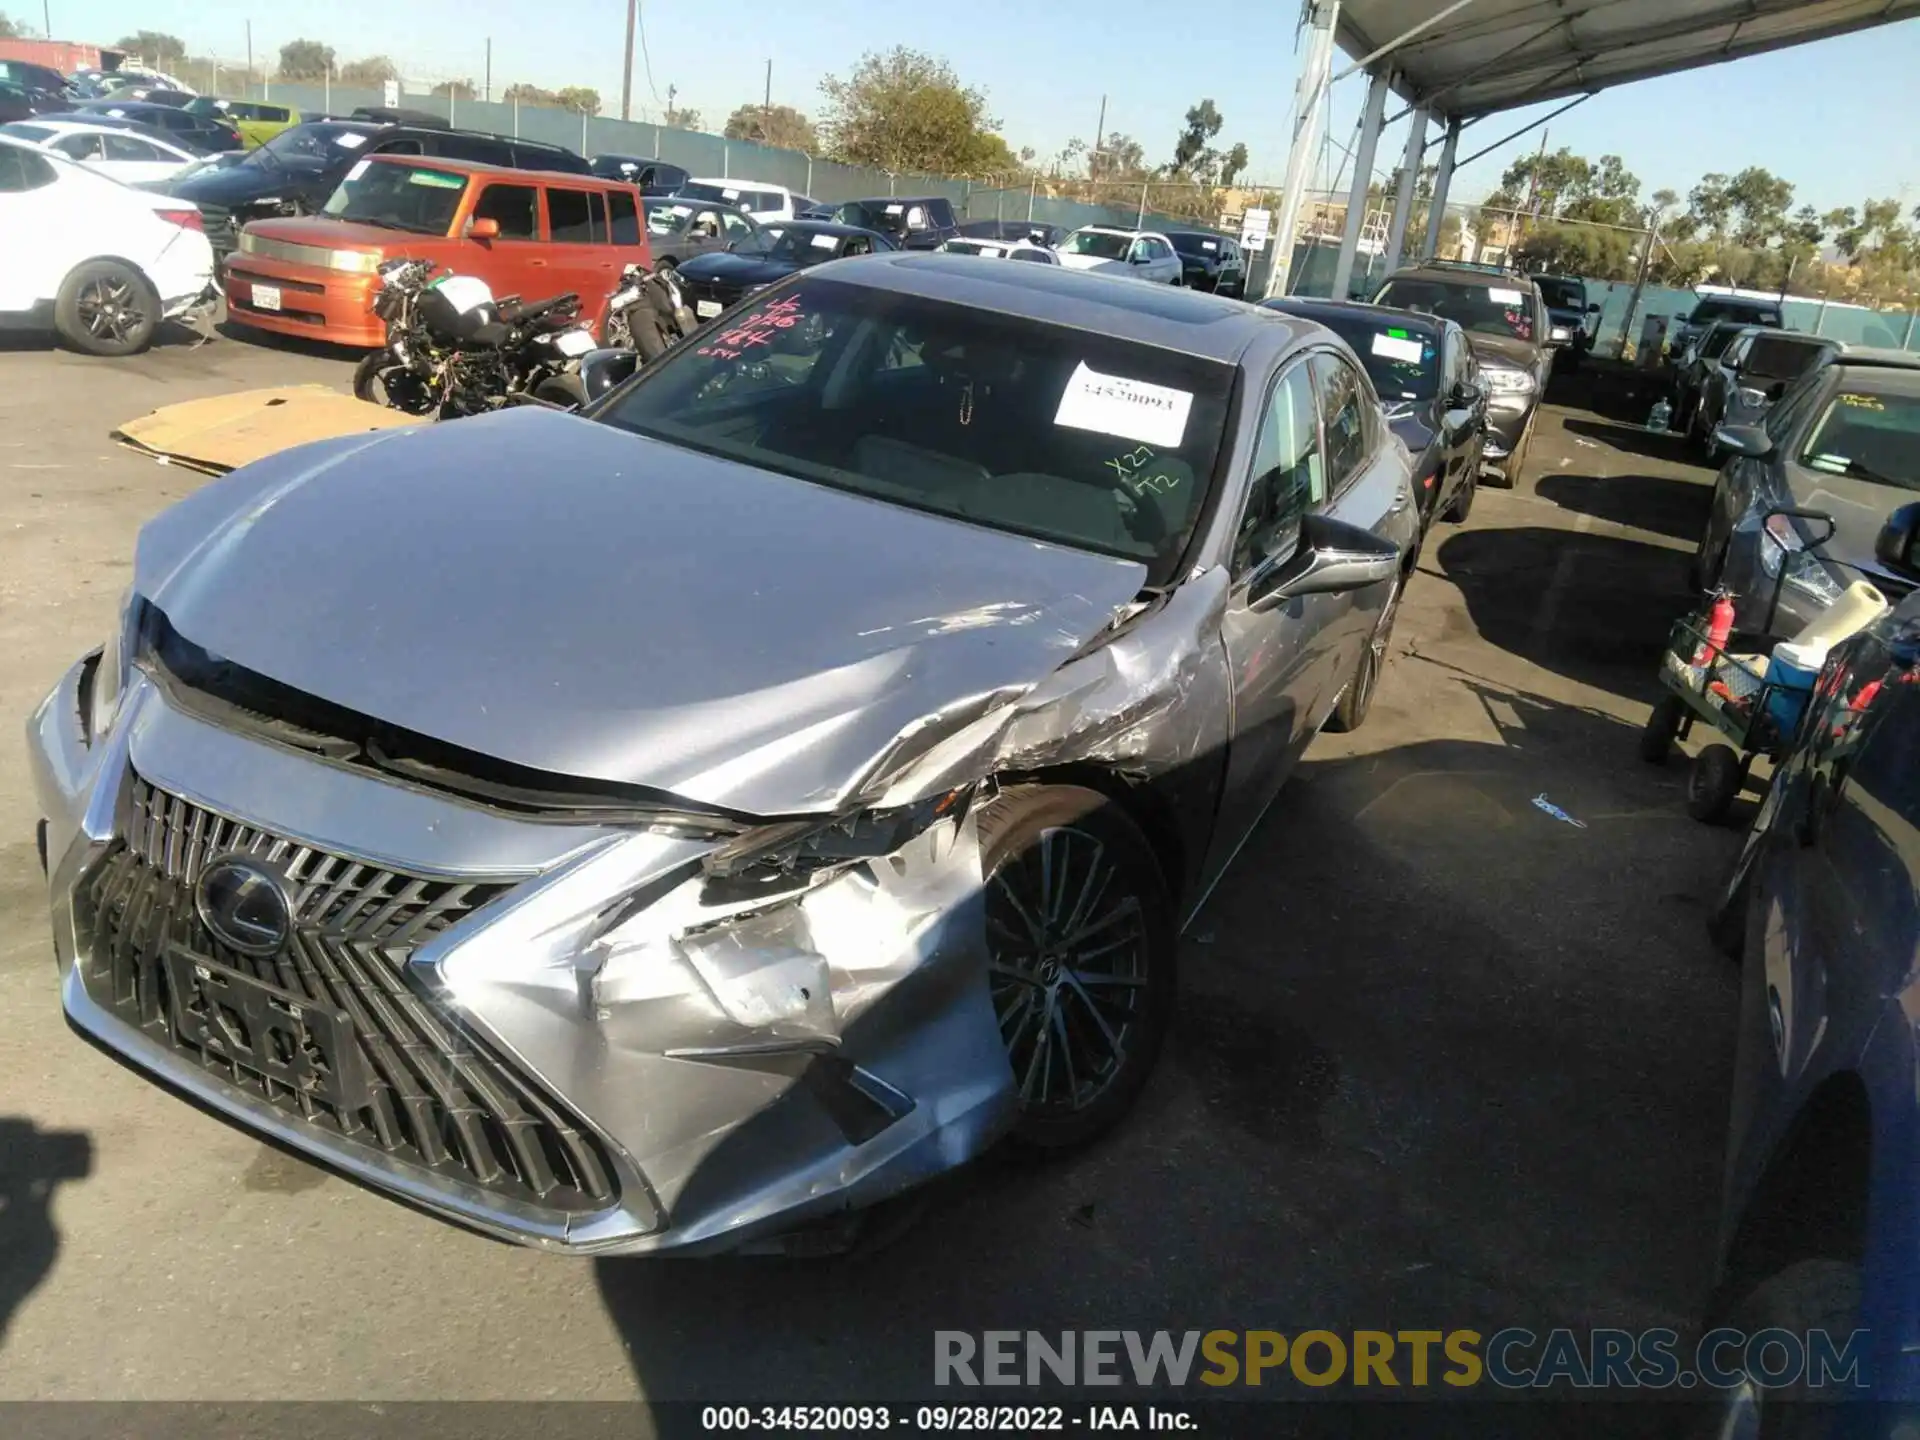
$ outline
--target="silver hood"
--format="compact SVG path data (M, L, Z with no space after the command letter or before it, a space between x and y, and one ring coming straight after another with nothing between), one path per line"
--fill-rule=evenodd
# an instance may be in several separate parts
M1112 622L1145 583L1146 567L947 520L663 444L553 411L531 409L318 443L282 453L213 482L150 523L139 539L135 585L187 640L219 657L352 711L498 759L558 775L662 789L694 802L762 815L830 811L860 796L880 769L1041 681Z

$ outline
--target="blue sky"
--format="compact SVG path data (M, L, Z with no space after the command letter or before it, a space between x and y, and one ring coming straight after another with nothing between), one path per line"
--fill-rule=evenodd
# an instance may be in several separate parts
M801 5L642 0L654 91L635 57L635 106L656 110L669 84L716 129L732 107L761 98L765 60L773 59L773 100L815 113L823 74L846 72L864 51L904 44L948 58L965 81L984 89L1010 143L1050 155L1073 136L1092 139L1105 92L1109 127L1141 140L1150 162L1168 159L1186 107L1210 95L1227 121L1219 143L1245 142L1256 178L1278 180L1284 169L1294 75L1294 3L1232 4L1212 34L1194 22L1195 10L1107 0L970 0L935 6L828 0ZM1592 156L1617 152L1646 187L1686 191L1702 173L1762 164L1797 185L1796 200L1826 209L1908 190L1907 205L1920 204L1920 166L1909 138L1920 129L1920 20L1606 92L1550 124L1548 143ZM617 108L625 0L566 0L542 6L496 0L333 0L323 6L273 6L246 0L49 0L56 36L110 42L142 26L180 35L194 52L242 57L250 16L257 58L302 35L333 45L343 60L374 52L393 56L410 79L479 78L491 34L495 90L518 79L546 86L590 84ZM1460 172L1453 196L1472 200L1491 188L1513 156L1540 140L1538 131ZM1365 83L1356 76L1334 92L1334 132L1349 141ZM1477 149L1542 111L1488 119L1468 133ZM41 0L0 0L0 9L39 27ZM1397 161L1404 129L1383 139L1378 158L1383 168Z

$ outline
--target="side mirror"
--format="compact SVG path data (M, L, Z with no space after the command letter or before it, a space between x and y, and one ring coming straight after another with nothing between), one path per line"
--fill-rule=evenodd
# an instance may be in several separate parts
M1875 557L1883 566L1900 573L1920 579L1920 501L1897 508L1876 536Z
M1402 561L1398 547L1366 529L1313 513L1303 519L1299 544L1293 554L1259 583L1250 608L1256 612L1266 612L1297 596L1348 592L1392 581Z
M1591 314L1600 314L1602 306L1597 302L1590 302L1586 308L1586 313Z
M499 221L489 217L481 217L470 221L467 232L469 238L482 241L490 241L498 238L500 231Z
M1460 382L1454 388L1451 398L1451 408L1466 409L1476 408L1483 401L1484 393L1479 386L1470 382Z
M1772 452L1774 445L1760 426L1735 425L1717 427L1713 435L1714 444L1722 449L1747 458L1763 458Z

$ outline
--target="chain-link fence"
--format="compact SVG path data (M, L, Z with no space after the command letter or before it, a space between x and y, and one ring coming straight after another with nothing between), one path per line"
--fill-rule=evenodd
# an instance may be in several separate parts
M1443 259L1516 266L1530 273L1582 277L1590 304L1599 304L1595 348L1601 353L1630 353L1648 317L1667 316L1670 328L1710 295L1728 293L1729 286L1675 287L1644 283L1635 306L1636 283L1650 246L1660 246L1657 235L1643 228L1539 217L1524 210L1451 203L1445 206L1432 254ZM1848 343L1914 350L1920 342L1920 317L1910 310L1882 310L1821 296L1795 294L1788 292L1736 291L1780 302L1786 327ZM1290 293L1330 297L1349 205L1346 195L1311 194L1301 208ZM1374 195L1363 220L1347 298L1366 299L1376 293L1386 274L1392 195ZM1403 264L1427 255L1431 208L1425 201L1415 201L1402 250Z

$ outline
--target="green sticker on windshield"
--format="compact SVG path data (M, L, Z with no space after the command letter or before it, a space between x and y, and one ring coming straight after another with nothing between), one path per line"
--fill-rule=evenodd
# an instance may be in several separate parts
M415 169L408 180L410 184L432 188L463 189L466 182L463 177Z
M1391 337L1397 339L1406 339L1411 338L1408 332L1403 329L1391 328L1386 333Z

